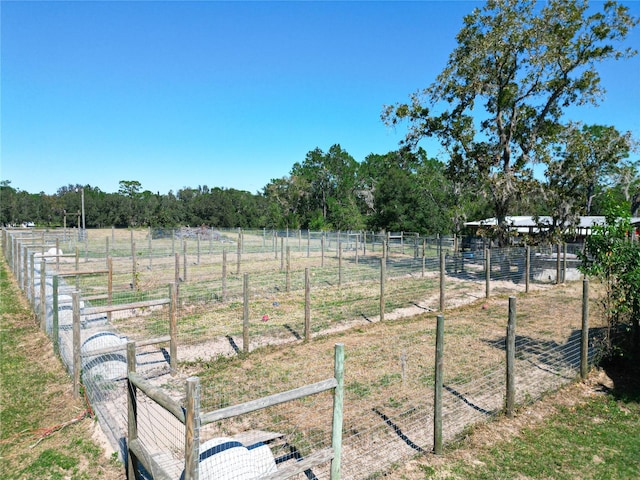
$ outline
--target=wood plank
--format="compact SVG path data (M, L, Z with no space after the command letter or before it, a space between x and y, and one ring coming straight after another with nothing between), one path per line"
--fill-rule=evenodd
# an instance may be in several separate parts
M129 303L130 304L121 304L106 306L92 307L83 309L83 315L91 315L110 312L141 308L146 308L156 306L167 305L170 303L169 299L159 299L157 300L152 300Z
M91 275L106 274L110 272L107 270L92 270L90 271L82 271L62 272L57 274L61 277L78 276L87 275Z
M234 435L232 438L246 446L250 446L260 442L264 443L269 442L276 439L284 437L284 434L276 432L272 432L260 430L250 430Z
M151 399L157 403L170 413L182 423L185 424L185 412L181 405L167 394L160 388L153 385L137 373L133 372L129 372L128 375L129 380L140 390Z
M127 349L126 344L121 344L123 345L119 345L102 348L104 349L93 350L89 352L82 352L80 356L85 357L103 355L118 352ZM170 341L170 336L166 335L168 336L159 337L140 341L136 341L136 346L138 347L151 345L159 343L165 343Z
M334 455L333 448L325 448L327 449L320 450L311 454L304 459L300 461L286 465L272 474L260 478L262 479L275 480L283 480L304 472L316 466L324 464L332 460Z
M301 398L335 388L337 386L337 382L335 378L331 378L326 380L269 396L221 409L201 415L201 425L205 425L220 420L251 412Z

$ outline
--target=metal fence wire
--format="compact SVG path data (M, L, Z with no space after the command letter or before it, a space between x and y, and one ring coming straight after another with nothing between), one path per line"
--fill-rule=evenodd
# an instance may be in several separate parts
M4 257L69 373L84 388L105 433L124 461L128 457L127 342L136 342L135 372L184 409L186 377L199 376L199 412L211 412L312 384L332 376L334 343L345 342L345 370L341 476L350 479L375 478L412 454L434 450L435 313L493 297L504 297L544 289L559 297L569 291L550 286L581 279L577 270L579 245L485 249L480 242L465 242L477 248L462 250L457 238L406 233L217 230L202 228L85 231L2 230ZM225 472L243 473L247 479L262 460L268 474L331 446L333 396L326 392L200 426L194 433L144 392L137 393L138 440L172 479L185 476L185 437L196 434L200 444L201 480ZM505 411L505 313L487 302L475 323L447 320L444 389L442 411L445 441L453 440L468 427ZM544 312L524 295L518 306L515 371L518 404L526 403L574 379L580 367L582 298L574 293L562 299L564 307L560 323L555 312ZM331 468L327 461L297 475L301 478L330 478ZM590 330L589 359L598 356L602 329L597 325ZM138 466L142 478L160 478L158 473Z

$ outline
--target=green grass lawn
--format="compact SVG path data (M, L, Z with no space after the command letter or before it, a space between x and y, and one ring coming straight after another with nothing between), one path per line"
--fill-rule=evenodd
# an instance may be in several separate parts
M73 399L70 379L57 358L53 355L51 342L38 328L26 303L22 299L16 285L8 275L5 263L1 261L0 266L0 435L0 479L78 479L118 479L124 477L124 469L117 459L108 458L101 447L91 438L96 426L96 419L84 415L86 408L83 399Z
M401 468L389 476L394 478L413 479L552 479L563 480L640 479L640 369L637 365L608 366L604 369L613 382L613 386L596 386L591 390L574 385L550 399L541 400L542 405L533 406L537 412L544 411L546 401L552 413L534 426L510 427L516 430L511 439L485 442L472 440L474 433L457 445L449 446L442 459L431 456L416 458L411 469ZM509 420L505 418L497 421L492 428L509 429ZM492 423L481 426L483 440L491 436ZM525 406L517 416L530 415ZM572 396L573 400L564 405L562 401Z

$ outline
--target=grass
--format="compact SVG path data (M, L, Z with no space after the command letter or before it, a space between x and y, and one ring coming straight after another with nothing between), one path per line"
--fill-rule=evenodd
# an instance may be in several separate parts
M640 478L640 372L640 367L628 363L624 365L605 365L605 369L592 375L586 384L574 384L530 407L523 407L514 420L503 418L493 423L472 429L461 443L449 447L442 457L421 457L413 461L410 467L397 468L389 477L407 480L430 479L537 479L574 480L600 479L623 480ZM528 426L526 416L543 419ZM496 440L506 432L509 438ZM601 382L603 376L609 381Z
M115 479L123 477L124 470L119 462L106 457L102 448L91 438L97 425L96 420L83 416L86 406L82 400L73 398L70 380L57 358L52 354L52 346L48 338L38 330L33 316L12 279L8 276L6 264L0 263L0 313L1 317L0 340L0 380L1 384L0 431L0 479Z

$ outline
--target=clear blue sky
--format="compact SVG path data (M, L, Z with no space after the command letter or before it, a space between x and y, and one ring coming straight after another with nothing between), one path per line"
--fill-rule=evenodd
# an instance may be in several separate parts
M307 152L317 147L325 151L337 142L359 162L369 154L396 150L404 131L388 129L379 118L383 105L407 100L409 94L430 84L446 63L465 15L482 2L452 0L412 2L150 2L1 2L1 178L16 188L33 193L55 193L59 187L79 183L115 193L121 180L138 180L144 189L162 193L202 185L259 192L270 180L288 175L294 163L303 161ZM607 95L599 108L582 108L571 113L574 120L615 126L640 138L640 57L628 61L607 63L600 69ZM640 50L640 33L636 28L627 44ZM626 1L635 16L640 16L640 1ZM438 156L437 147L427 145L429 155Z

